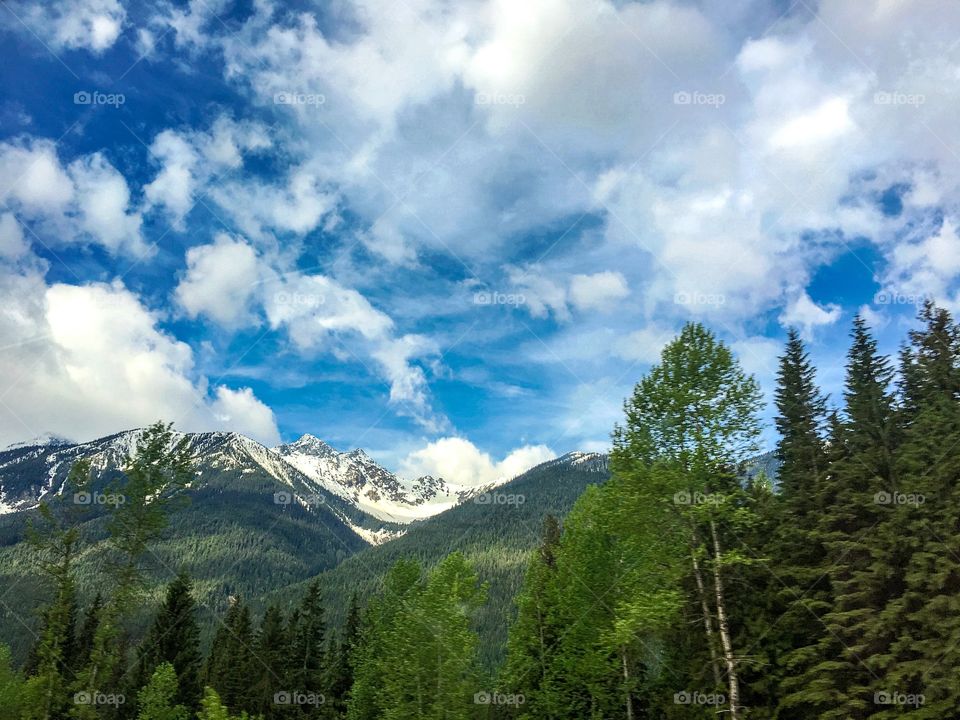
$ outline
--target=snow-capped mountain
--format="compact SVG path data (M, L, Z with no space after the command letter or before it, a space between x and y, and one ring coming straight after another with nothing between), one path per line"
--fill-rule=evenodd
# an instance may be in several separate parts
M464 500L489 490L494 485L459 485L429 476L412 479L401 478L380 466L361 449L340 453L313 435L305 434L295 442L278 446L274 450L279 456L329 491L347 500L363 511L382 520L406 524L415 520L427 518L449 509Z
M189 487L194 491L269 481L266 491L283 493L285 502L294 503L310 512L331 513L369 544L378 544L402 534L407 524L437 515L473 497L479 496L511 480L508 476L487 484L458 484L429 476L412 479L402 478L382 467L360 448L341 453L313 435L304 435L295 442L268 448L240 434L228 432L177 433L177 438L185 438L196 460L196 477ZM78 458L89 458L93 469L104 483L110 474L121 470L127 457L134 453L142 429L127 431L85 443L68 444L58 439L19 444L0 452L0 515L34 508L45 496L62 494L69 469ZM606 470L606 456L595 453L570 453L549 463L568 464L594 470Z

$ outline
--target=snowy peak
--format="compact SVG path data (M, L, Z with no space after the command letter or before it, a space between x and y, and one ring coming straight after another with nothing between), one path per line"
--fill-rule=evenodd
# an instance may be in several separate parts
M339 454L338 452L325 442L313 435L304 433L301 437L292 443L283 445L273 448L274 451L281 452L285 447L293 451L313 455L320 457L327 457Z
M459 498L448 494L444 482L427 477L411 481L404 480L382 467L360 448L340 453L312 435L304 435L295 442L278 446L273 450L277 455L322 487L353 504L362 511L383 521L406 523L438 513L455 505Z
M64 437L51 433L44 433L28 440L14 443L7 446L2 450L12 450L22 448L42 447L68 445L72 444L72 441Z

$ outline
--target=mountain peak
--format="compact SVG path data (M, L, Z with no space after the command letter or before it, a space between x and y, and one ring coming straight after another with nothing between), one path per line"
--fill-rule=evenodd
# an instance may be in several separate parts
M340 454L337 451L324 441L309 433L305 433L292 443L281 445L273 449L278 450L283 448L287 448L301 453L320 456L328 456Z
M17 442L9 445L3 450L10 450L27 447L51 446L70 445L74 442L62 436L51 433L42 433L42 434L28 440Z

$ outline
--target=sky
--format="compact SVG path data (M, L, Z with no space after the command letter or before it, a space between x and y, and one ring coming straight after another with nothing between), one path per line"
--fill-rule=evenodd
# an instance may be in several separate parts
M960 4L946 0L650 0L396 0L123 2L119 0L1 1L0 15L0 447L49 432L79 441L164 419L187 431L233 430L270 445L310 432L342 450L360 446L393 470L466 478L511 473L570 450L604 450L632 387L684 322L702 321L733 348L769 395L787 327L801 330L832 399L840 396L849 327L856 312L865 314L886 352L895 352L925 298L958 310L960 163Z

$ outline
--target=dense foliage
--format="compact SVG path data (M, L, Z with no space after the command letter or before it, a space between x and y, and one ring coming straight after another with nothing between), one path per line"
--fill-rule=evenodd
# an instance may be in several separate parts
M705 718L721 713L732 718L952 718L960 705L960 440L960 331L948 313L928 304L895 365L880 352L863 318L854 321L841 406L830 408L799 334L790 332L776 378L777 483L745 466L758 450L760 391L725 345L699 324L685 327L626 401L624 424L615 429L611 480L587 488L562 520L564 485L550 501L501 509L471 503L412 529L403 539L361 553L317 578L262 609L236 594L215 618L217 631L208 649L202 641L194 584L185 573L174 576L145 631L131 621L144 595L144 558L158 542L191 466L164 424L147 431L115 492L126 497L104 519L106 553L101 597L82 604L76 589L77 559L86 551L74 507L44 506L29 531L33 561L48 590L34 646L21 669L0 646L0 706L10 719L231 720L238 718L456 719ZM503 562L536 524L541 529L509 613L491 595L480 567ZM497 620L509 633L503 660L481 651ZM80 462L71 474L71 487L82 493L91 471ZM478 533L470 543L451 531L458 526ZM355 578L349 605L342 599Z

